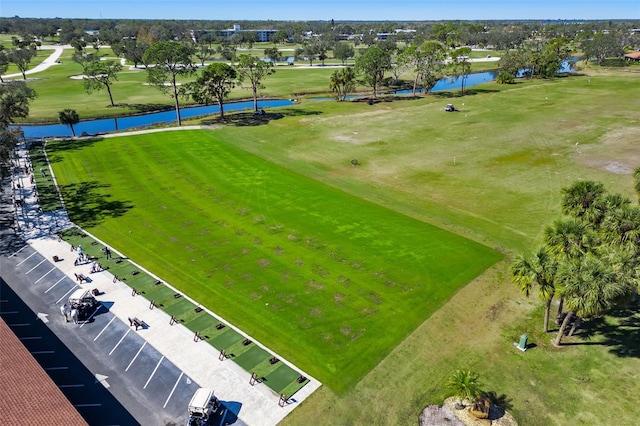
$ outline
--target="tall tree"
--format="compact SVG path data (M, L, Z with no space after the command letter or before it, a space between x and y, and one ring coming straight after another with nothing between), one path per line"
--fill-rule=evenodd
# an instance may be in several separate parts
M26 72L29 68L31 61L37 54L35 48L26 47L24 48L14 48L9 50L7 55L10 62L16 65L16 66L21 73L25 81L26 79Z
M148 43L134 39L128 39L120 43L116 44L117 47L113 50L116 54L121 55L128 61L134 64L134 67L137 68L139 64L145 64L144 59L144 54L149 47Z
M71 130L73 137L77 136L75 135L74 125L80 121L78 113L72 109L65 109L59 112L59 120L61 124L69 126Z
M153 44L148 48L143 57L144 62L149 65L147 69L148 73L148 82L152 85L156 86L162 92L171 96L174 100L175 107L178 125L182 125L179 97L188 95L178 90L178 77L190 75L194 72L194 68L191 58L193 52L192 48L181 43L173 41L161 41Z
M201 66L204 67L206 61L210 60L213 56L215 50L209 46L205 44L200 44L195 50L195 57L200 60Z
M252 31L242 32L242 37L241 44L243 43L247 44L247 47L252 48L253 48L254 44L258 42L258 36L256 32Z
M318 55L318 48L317 44L313 43L307 43L309 42L305 43L301 49L300 54L306 56L308 61L309 61L310 66L313 66L313 62L316 58Z
M75 39L71 40L70 45L74 48L75 52L79 54L83 54L85 49L87 45L87 42L82 38L73 38Z
M26 85L24 81L12 81L4 84L0 85L0 129L6 129L9 125L13 123L16 118L27 118L29 111L29 102L36 98L37 94L35 90Z
M512 83L522 70L526 69L528 65L525 51L521 49L516 49L514 50L509 50L502 54L498 62L498 66L502 75L499 82L503 84L508 83Z
M84 71L86 76L84 80L84 86L87 93L91 94L93 90L101 91L104 87L107 91L109 96L111 107L115 106L112 93L112 84L118 80L118 74L122 69L122 65L114 60L105 61L95 60L89 62L86 66Z
M10 155L18 141L20 133L19 129L10 129L9 126L18 118L27 118L29 111L29 102L36 98L37 94L35 90L29 87L22 81L13 81L0 84L0 164L4 164L9 159ZM5 167L0 167L0 174L5 171Z
M552 254L557 266L554 282L555 295L560 296L559 319L564 307L568 309L554 343L558 346L572 321L571 336L581 319L602 315L612 308L626 302L637 293L640 282L640 207L631 205L630 199L619 194L608 194L599 182L580 181L562 190L562 211L566 216L545 229L544 243L546 251ZM519 256L512 268L514 281L525 293L529 292L532 284L542 273L535 256L530 259Z
M336 98L338 102L343 102L346 98L347 94L355 89L355 81L356 81L354 69L350 67L336 70L332 73L330 79L330 83L329 85L331 90L336 93Z
M268 48L264 49L264 51L265 57L269 59L274 65L275 66L280 57L280 53L278 49L275 47L270 47L272 48Z
M239 55L238 62L236 69L239 81L241 84L247 80L252 91L254 106L254 112L258 112L258 89L264 88L262 81L264 78L274 73L273 64L269 62L262 61L257 57L250 55L244 54Z
M348 59L354 57L355 53L354 47L349 44L345 43L337 43L333 50L333 58L340 60L343 66L345 65Z
M415 96L419 82L426 93L433 88L439 79L442 78L445 65L446 50L441 43L433 41L427 41L417 45L411 45L404 50L402 54L399 55L398 62L401 66L405 66L412 69L414 73L413 90L413 95Z
M366 49L361 55L356 58L355 65L356 71L363 74L364 83L372 87L373 93L373 97L376 98L378 90L384 79L385 72L391 68L391 57L389 53L384 51L378 46L374 45Z
M326 36L323 36L314 40L312 44L315 44L315 48L314 48L319 60L321 61L323 66L325 65L325 61L327 58L328 51L331 50L334 44L332 40Z
M563 264L558 273L558 277L560 284L558 291L563 296L568 312L563 321L554 343L556 345L560 345L567 328L576 315L581 318L599 316L611 309L615 306L617 301L630 295L632 290L629 286L621 285L618 281L619 276L615 272L611 265L606 263L599 257L589 253L581 258Z
M545 304L545 312L543 329L545 333L549 330L549 319L552 301L555 294L555 278L558 264L556 260L547 249L543 246L529 257L518 255L511 268L512 277L514 282L524 294L528 297L531 292L534 285L538 287L538 296Z
M618 34L612 32L608 33L600 33L595 34L591 39L584 40L581 44L582 49L587 60L595 60L597 65L601 65L607 57L619 57L623 55L624 51L624 47L623 38Z
M465 92L465 83L467 78L470 73L471 69L470 57L471 51L471 47L462 47L454 50L451 54L451 61L452 73L455 78L461 78L461 93L464 94Z
M280 43L284 43L288 38L288 36L286 32L282 30L278 30L272 36L270 41L274 43L274 45L276 45Z
M561 206L562 213L593 224L600 221L593 216L602 216L593 210L598 206L597 202L605 193L604 184L592 181L578 181L570 186L561 190L562 195Z
M444 23L438 23L433 26L432 31L433 38L434 38L450 48L454 48L459 45L460 33L459 29L455 27L454 23L450 22Z
M554 221L553 225L546 228L544 232L545 243L551 252L558 258L563 261L568 261L572 259L580 257L587 253L595 244L595 236L589 225L577 219L571 218L565 218Z
M2 77L3 74L5 74L10 64L11 63L6 51L4 51L4 46L0 45L0 83L4 83L4 81Z
M195 82L191 84L190 89L193 99L197 102L207 104L214 102L218 103L220 110L220 118L224 118L224 100L235 85L235 81L237 77L236 70L230 65L216 62L208 65L203 71L201 75L196 78Z

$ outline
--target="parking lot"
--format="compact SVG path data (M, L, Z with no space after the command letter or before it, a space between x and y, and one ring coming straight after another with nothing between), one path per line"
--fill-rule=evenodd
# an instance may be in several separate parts
M11 279L11 286L2 280L0 314L18 337L90 424L182 424L186 422L186 406L199 385L144 340L134 329L110 313L108 302L99 304L87 320L77 324L66 322L58 308L79 285L56 268L53 263L43 257L27 245L0 261L0 265L5 279Z
M106 271L91 274L87 265L76 265L77 254L70 249L70 245L53 234L51 229L71 226L64 214L40 213L35 196L23 179L18 176L26 202L19 211L14 211L10 191L0 191L0 316L90 424L106 425L123 424L177 425L186 423L188 403L197 389L202 386L214 389L220 408L210 419L209 425L275 425L322 385L314 378L282 405L277 394L263 383L251 383L251 374L234 363L218 356L220 351L201 339L194 338L193 332L180 324L171 324L169 315L159 309L152 309L146 299ZM77 324L66 322L60 309L76 289L98 290L97 302ZM131 326L131 318L140 318L146 325L138 330ZM77 280L79 274L88 276L89 280ZM278 356L283 364L288 361Z

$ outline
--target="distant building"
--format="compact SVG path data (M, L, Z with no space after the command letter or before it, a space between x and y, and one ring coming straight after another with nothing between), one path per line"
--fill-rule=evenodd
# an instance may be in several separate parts
M257 34L257 40L260 42L269 42L277 30L273 29L246 30L241 29L240 25L234 24L232 29L224 29L219 31L219 35L227 39L231 38L234 34L244 32L252 32Z
M640 51L636 51L636 52L629 53L624 55L624 59L630 61L636 61L636 62L640 61Z

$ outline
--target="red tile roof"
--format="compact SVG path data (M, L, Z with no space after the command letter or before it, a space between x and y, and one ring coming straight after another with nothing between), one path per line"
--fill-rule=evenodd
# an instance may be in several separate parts
M0 424L6 425L31 424L76 426L86 426L87 423L16 336L2 318L0 320Z
M640 59L640 51L638 51L636 52L628 53L624 55L625 58L636 59Z

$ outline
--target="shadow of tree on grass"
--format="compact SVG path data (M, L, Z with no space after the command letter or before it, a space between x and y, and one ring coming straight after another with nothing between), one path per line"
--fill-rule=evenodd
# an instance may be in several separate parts
M94 144L103 140L103 138L98 137L96 138L70 139L66 139L48 143L47 148L48 159L50 163L54 163L62 161L60 157L56 155L58 152L73 151L82 149L94 145Z
M591 319L581 327L575 335L581 339L572 345L600 345L609 347L609 351L619 357L627 358L628 357L640 358L640 312L637 307L615 309L605 316Z
M65 185L60 188L64 198L68 214L73 222L82 227L91 227L97 225L107 218L119 217L135 206L129 201L112 200L110 194L104 194L103 189L111 186L107 184L102 184L96 181L92 181Z
M142 113L157 112L169 111L175 108L169 104L133 104L123 103L115 105L118 107L124 107L129 108L136 111L136 114ZM117 118L122 118L121 116Z
M265 125L272 121L281 119L286 117L303 116L320 115L321 111L309 111L291 108L281 109L279 108L277 112L268 111L263 114L255 114L251 112L227 113L223 119L218 116L212 118L204 119L200 122L204 125L224 125L240 127Z

